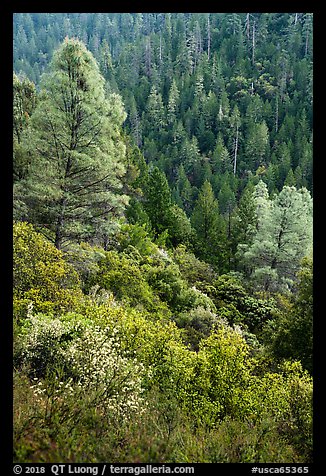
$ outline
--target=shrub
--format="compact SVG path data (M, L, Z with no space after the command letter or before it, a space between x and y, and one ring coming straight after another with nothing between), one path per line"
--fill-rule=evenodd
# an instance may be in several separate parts
M41 381L34 385L35 395L52 395L53 379L60 375L60 379L73 393L77 388L77 393L84 392L88 397L92 396L94 405L104 412L108 411L115 414L130 413L135 410L140 411L142 384L142 380L145 375L143 363L138 362L126 350L122 350L119 338L115 335L117 331L111 328L103 328L82 320L81 315L62 319L49 316L39 315L30 318L30 325L25 327L22 335L18 355L16 355L16 364L28 368L28 375L35 380L45 379L45 383Z
M297 462L299 458L298 454L295 450L284 438L280 437L276 423L271 418L267 418L255 423L248 421L235 420L227 417L210 434L207 446L207 452L209 455L209 461L217 463L286 463Z
M32 302L35 311L48 312L55 311L72 310L82 295L80 288L80 282L77 274L72 267L65 261L63 253L55 248L45 237L35 231L32 225L24 222L14 223L13 238L13 275L14 297L14 308L15 314L18 319L26 316L28 303Z
M214 329L216 329L222 326L228 326L227 321L219 316L208 308L199 305L199 306L179 314L175 319L177 325L185 330L184 337L186 344L190 344L192 349L197 351L199 348L199 342L204 338L208 337Z
M73 315L70 319L55 318L51 315L38 314L30 317L26 320L21 328L21 332L15 343L14 361L15 367L23 365L28 366L30 377L44 378L48 371L57 367L65 366L65 354L68 344L82 332L83 326L80 316Z
M157 250L157 246L151 241L150 237L145 225L141 225L137 224L126 224L122 225L119 233L117 237L119 244L119 249L123 251L127 251L132 249L136 249L140 254L140 256L149 256Z
M206 283L211 284L216 276L211 266L205 262L201 261L192 253L188 251L184 245L180 245L173 251L173 258L175 262L179 267L182 277L191 285L195 285L198 283Z
M247 386L252 366L249 354L249 348L242 336L235 330L226 327L222 327L207 338L201 341L195 364L194 374L196 377L192 386L193 395L191 400L194 412L198 415L199 419L210 426L214 426L218 420L226 416L237 417L242 414L242 410L245 403L242 401L244 388Z
M214 281L211 289L210 296L218 309L218 313L222 316L228 319L231 324L235 323L244 325L248 328L250 332L260 332L267 321L275 319L280 312L274 299L270 297L265 299L250 296L246 291L239 280L232 276L228 275L221 275Z
M139 264L126 255L113 251L107 251L104 258L99 263L99 272L88 279L86 283L86 290L89 290L92 286L97 285L101 288L111 291L117 300L123 301L127 304L149 310L154 312L167 311L167 309L155 294L146 280Z
M303 366L312 374L313 368L313 264L311 259L306 258L302 263L302 268L298 274L297 293L292 301L288 306L287 310L277 321L277 325L270 324L270 328L266 327L265 331L267 339L267 344L275 357L300 360Z

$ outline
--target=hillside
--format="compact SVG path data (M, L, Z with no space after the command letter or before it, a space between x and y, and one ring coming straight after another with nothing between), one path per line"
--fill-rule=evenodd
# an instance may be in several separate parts
M312 462L312 232L313 219L312 146L313 68L312 13L207 14L183 13L105 13L48 14L14 14L13 140L14 158L14 302L15 462L104 462Z

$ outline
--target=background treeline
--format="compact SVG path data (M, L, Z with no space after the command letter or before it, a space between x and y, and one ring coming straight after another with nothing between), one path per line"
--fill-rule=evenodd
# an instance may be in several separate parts
M312 190L312 13L209 14L164 13L142 14L100 14L21 14L14 17L14 71L24 73L37 85L55 49L66 36L80 38L94 55L107 82L107 89L121 93L128 115L125 125L142 149L146 160L156 162L166 173L176 201L181 202L184 190L182 165L191 185L194 198L206 178L211 182L215 195L221 200L223 213L236 200L251 174L263 177L270 191L280 190L285 183Z
M14 189L15 461L248 462L306 462L312 460L312 54L312 14L170 14L14 14L14 60L13 149Z

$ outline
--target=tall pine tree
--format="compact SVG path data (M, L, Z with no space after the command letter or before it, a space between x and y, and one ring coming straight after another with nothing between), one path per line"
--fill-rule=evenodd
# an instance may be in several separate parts
M37 107L30 121L33 134L33 140L29 147L35 152L28 179L24 185L25 191L25 202L29 208L29 220L51 231L51 235L58 250L70 239L88 239L96 237L106 238L112 227L113 217L122 213L127 200L120 192L124 166L125 146L120 136L120 128L126 116L119 96L113 93L106 99L104 85L104 79L93 56L79 40L67 38L54 55L50 67L50 72L43 76L42 90Z

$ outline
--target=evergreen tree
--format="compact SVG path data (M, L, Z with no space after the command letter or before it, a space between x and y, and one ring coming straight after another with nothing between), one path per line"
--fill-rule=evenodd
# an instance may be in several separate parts
M105 237L112 230L112 218L121 214L127 201L126 197L120 194L121 178L124 173L123 161L125 153L125 147L120 136L120 128L125 118L125 113L119 96L112 94L107 100L104 89L104 80L93 56L80 41L67 38L54 55L49 73L44 75L42 92L36 109L30 121L34 139L30 145L35 154L26 188L25 201L29 208L29 217L35 223L51 231L56 247L61 248L68 239L76 238Z
M247 161L251 170L256 170L259 166L263 164L266 158L268 150L269 142L269 133L268 128L264 120L262 123L255 124L250 127L246 144L246 153Z
M172 124L176 121L179 103L179 91L176 84L175 79L173 79L171 87L169 93L169 97L167 109L167 118L168 124Z
M219 213L219 205L217 200L215 197L211 184L207 181L205 181L200 190L198 198L195 204L191 218L191 222L196 232L198 242L197 247L197 254L203 259L216 265L224 263L223 249L223 245L221 237L223 233L223 227Z
M187 246L191 246L194 238L194 231L192 228L191 223L189 219L183 209L176 205L172 205L166 212L166 222L168 234L168 242L174 247L178 246L179 244L183 244Z
M36 106L37 98L35 84L26 78L19 79L17 75L14 72L13 77L13 127L14 141L21 142L23 132L27 125L28 121Z
M239 145L239 137L241 122L240 112L237 106L238 105L235 105L230 118L230 124L233 131L233 172L235 176L236 174L237 168L237 164Z
M234 211L232 215L231 236L230 235L231 245L231 253L233 262L236 267L238 261L237 248L239 244L243 244L247 245L250 244L255 232L257 228L257 223L256 202L254 198L254 187L252 183L249 183L243 192L239 201L239 205Z
M313 259L309 256L302 261L300 269L298 273L297 293L294 297L293 303L289 313L284 316L274 334L272 335L270 344L275 355L282 358L299 360L311 374L313 370Z
M13 172L15 181L20 180L26 176L30 160L26 145L29 140L29 135L26 134L27 128L31 115L36 107L37 99L36 89L34 84L26 78L20 80L15 73L13 76Z
M312 242L312 200L309 193L305 188L298 190L294 187L285 186L282 190L273 200L267 199L265 195L257 196L256 201L258 216L258 226L251 243L240 247L243 253L243 262L250 268L251 278L266 290L283 290L292 285L299 269L301 260L311 252Z
M153 229L156 235L157 236L163 232L167 227L167 219L166 221L167 212L172 204L172 198L171 193L167 179L164 173L158 167L154 167L149 172L147 183L145 187L145 199L144 206L150 220Z
M192 201L193 195L192 187L188 178L185 172L184 166L180 165L178 169L178 174L176 183L179 194L182 204L183 209L188 213L189 213L192 205Z
M164 107L162 99L162 95L158 92L155 86L152 86L150 94L148 98L147 107L147 114L148 118L151 128L155 131L161 131L165 124L165 114Z
M217 174L223 173L231 171L232 165L229 153L225 145L223 137L220 132L217 137L216 145L213 154L213 171Z

